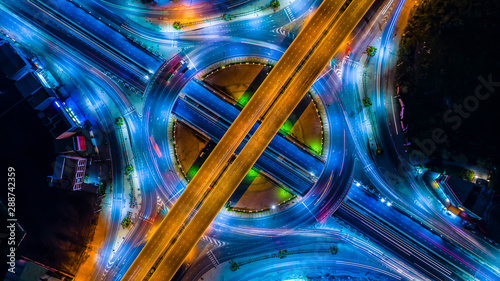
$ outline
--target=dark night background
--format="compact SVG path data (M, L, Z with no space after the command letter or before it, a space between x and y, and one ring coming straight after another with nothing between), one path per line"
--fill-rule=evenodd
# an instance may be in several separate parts
M27 233L17 253L44 264L69 273L75 273L76 265L80 262L93 215L93 207L96 200L96 195L85 192L73 192L48 186L47 177L53 173L53 166L56 156L54 150L53 137L38 117L35 110L24 100L0 117L2 132L0 139L1 155L1 183L7 183L7 167L14 167L16 171L16 216L19 223ZM14 85L14 81L9 80L0 72L0 115L23 98ZM0 201L6 202L7 193L6 188L1 192ZM1 273L6 271L6 263L2 262Z
M413 149L420 149L415 143L431 138L432 130L442 128L448 137L428 159L434 160L447 159L453 161L480 166L495 172L491 180L491 187L498 189L497 182L500 160L498 123L500 116L498 109L500 86L485 100L480 100L477 109L461 117L461 125L457 119L460 113L450 113L447 120L442 117L449 109L454 111L454 104L461 105L468 101L470 105L475 106L470 100L480 82L477 77L482 75L487 81L490 74L493 81L500 82L500 61L497 57L500 34L500 2L493 0L480 1L460 0L449 1L445 0L431 1L427 0L421 2L418 8L414 10L401 41L399 63L396 77L405 106L405 124L408 124L408 135ZM486 88L482 88L481 93L487 93Z
M435 171L445 171L455 176L467 178L466 171L442 164L444 160L482 167L491 171L489 187L500 191L499 177L500 157L499 145L500 141L499 123L500 115L498 108L500 101L500 61L498 57L500 39L500 1L492 0L477 1L465 0L423 0L413 11L401 41L397 73L397 84L400 88L405 107L405 116L404 123L408 125L407 137L412 144L410 149L423 150L416 144L432 137L432 131L437 128L442 128L448 137L444 143L436 144L436 150L428 155L426 166ZM497 199L486 211L484 220L480 223L496 241L500 241L500 203ZM474 105L472 100L477 86L483 85L477 77L481 76L488 81L491 74L491 80L498 83L487 99L479 100L477 109L469 111ZM442 117L448 110L455 111L454 104L463 105L465 113L458 122L459 113L450 113L446 118ZM483 86L481 93L486 95L487 91ZM469 107L464 106L464 102L469 102Z

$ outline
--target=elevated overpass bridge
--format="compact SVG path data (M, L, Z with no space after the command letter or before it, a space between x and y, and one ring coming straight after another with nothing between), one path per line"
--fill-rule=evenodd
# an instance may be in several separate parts
M181 265L184 260L242 180L254 164L324 68L344 41L371 6L375 0L356 0L347 2L340 0L325 0L311 19L293 42L231 126L189 184L121 280L170 280ZM236 157L234 153L254 125L260 118L262 123Z

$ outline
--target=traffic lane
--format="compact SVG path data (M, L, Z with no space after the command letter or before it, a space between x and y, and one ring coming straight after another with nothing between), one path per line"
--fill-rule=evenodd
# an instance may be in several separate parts
M417 269L434 280L455 280L459 277L434 261L435 256L428 256L428 253L417 248L411 243L389 231L375 222L369 220L354 211L349 209L349 206L343 204L336 212L335 216L350 224L376 242L381 246L390 251L410 265L415 264L420 269Z
M155 193L152 189L147 187L153 184L147 176L145 177L143 173L147 171L145 167L146 165L139 148L143 142L142 139L142 134L140 131L132 130L130 132L130 139L134 154L136 157L134 164L136 171L141 179L141 190L142 202L141 209L139 213L139 219L142 219L143 214L155 213L156 204L156 198ZM112 259L107 259L106 272L108 271L110 265L118 265L119 262L122 255L120 254L132 243L129 241L137 241L137 239L141 239L150 226L149 224L145 224L141 221L137 221L135 226L114 254ZM110 94L117 104L122 114L130 112L130 108L129 104L114 96L120 96L116 92L118 88L114 88L107 91ZM126 119L128 126L127 128L132 128L141 122L140 120L135 112L131 112L131 114L128 114ZM115 225L119 227L119 220L116 220ZM112 127L115 120L110 120L110 123ZM108 250L111 251L113 244L110 244ZM120 185L114 188L120 191ZM106 90L106 85L101 86ZM120 214L121 208L119 208L118 215ZM105 80L108 78L104 77L101 79Z
M292 46L290 50L289 48L283 57L273 70L270 75L266 79L263 84L259 89L268 90L266 82L270 80L270 76L280 70L280 65L288 66L287 62L288 58L287 53L288 51L293 50ZM256 101L256 97L261 97L256 93L249 103L243 110L240 114L239 118L243 115L244 115L246 109L248 109L253 110L256 105L253 105L252 101ZM316 28L315 23L316 25L316 22L312 21L306 26L311 26L311 28ZM322 14L320 13L321 9L317 12L319 12L319 16L317 17L321 18ZM292 69L289 69L288 72L292 72ZM327 3L326 7L328 8L329 5ZM274 84L275 84L274 88L277 86L275 82ZM298 42L300 40L298 40L294 42ZM293 52L291 54L293 57ZM278 80L279 78L281 76L278 76ZM233 127L234 125L236 123L233 123ZM279 63L284 62L281 64ZM300 48L300 43L299 46Z
M50 21L53 25L65 30L73 37L79 36L82 41L86 41L91 44L93 44L96 50L100 49L104 52L125 64L129 64L128 66L132 69L136 70L141 75L141 71L142 65L131 62L129 58L118 53L115 49L108 46L101 40L74 23L69 19L58 13L49 6L42 2L35 0L31 0L28 2L41 11L43 13L35 13L36 17L33 17L32 21L36 23L42 22L42 26L44 26ZM24 8L23 6L18 9ZM147 70L146 73L150 73Z
M102 5L106 3L107 2L95 1L86 1L83 3L80 1L70 0L68 1L72 2L76 5L81 5L87 9L91 11L101 17L102 17L106 18L104 19L111 22L118 26L119 26L125 22L125 18L121 17L120 13L112 11L113 10L108 9Z
M398 212L396 208L392 208L387 206L375 198L366 195L363 191L358 188L352 188L348 197L363 205L367 211L388 223L409 237L423 245L428 249L437 254L444 260L459 266L464 271L473 276L479 275L484 277L484 280L488 280L488 275L492 272L484 272L480 269L482 265L470 258L468 254L461 251L434 233L418 224L413 220L402 213Z
M158 228L146 244L125 274L122 280L134 280L141 277L138 276L145 276L151 267L163 252L165 246L170 242L177 230L176 226L180 226L191 210L187 205L178 204L174 204L168 215L163 220ZM198 196L186 188L177 201L190 203L196 203Z
M213 113L207 108L189 100L184 98L179 98L175 104L172 113L181 119L185 121L199 130L207 134L217 142L224 134L231 123ZM296 147L285 139L282 139L283 146L276 146L275 149L271 147L266 148L265 153L268 158L272 159L280 165L287 169L294 169L293 173L296 173L312 184L314 179L310 176L312 172L306 172L309 167L302 167L302 169L297 170L297 165L282 157L290 153L290 146ZM236 151L237 155L252 136L246 136ZM306 157L310 157L308 153L303 153Z
M119 216L113 215L112 216L112 220L117 223L115 224L116 223L111 224L112 226L115 230L118 228ZM120 193L120 189L121 183L118 176L117 178L116 176L114 177L118 179L116 181L116 187L114 191L117 193ZM118 209L118 212L121 208L115 204L115 205L113 208L112 214L116 214ZM121 159L118 157L112 157L115 159ZM118 167L122 165L114 165ZM103 109L99 107L98 110L99 110ZM115 170L115 172L117 171L119 170ZM115 152L115 150L112 151ZM110 232L113 233L113 231Z
M108 7L113 11L120 14L130 15L138 17L168 17L171 19L177 19L184 18L190 20L196 20L185 16L188 15L203 15L200 17L220 16L221 12L230 12L228 8L236 6L241 9L241 4L248 2L247 0L240 0L240 2L233 2L229 3L223 0L212 0L208 2L199 4L195 3L191 3L188 9L180 9L160 7L147 7L150 9L144 9L138 6L126 5L122 2L112 3L115 1L105 2L101 3Z
M304 246L312 246L317 247L320 243L326 248L332 245L332 243L339 242L341 240L324 238L312 239L310 237L303 235L305 236L282 236L277 239L260 239L262 240L253 239L246 243L236 244L218 247L210 251L210 255L215 257L220 264L239 258L264 254L275 254L280 250L293 247ZM210 270L215 267L207 252L196 259L186 270L181 273L178 273L173 280L198 280L206 273ZM271 266L276 263L271 263L270 266Z
M150 216L156 214L156 193L153 187L157 185L156 184L149 175L144 152L142 148L146 146L144 142L146 142L142 131L132 129L130 133L131 144L133 149L134 155L136 155L135 164L141 186L141 191L142 203L135 226L127 236L110 261L110 265L113 265L113 271L107 275L112 277L116 271L115 269L123 265L123 259L129 257L129 253L133 255L136 251L138 246L140 248L144 238L152 226L151 222L144 220L152 218ZM127 123L134 123L136 127L143 121L139 119L136 113L133 112L127 115ZM135 126L128 126L132 128Z
M147 203L145 203L146 208L144 211L144 215L149 217L150 215L154 213L154 209L151 209L147 207L150 206L156 206L156 197L154 193L152 191L154 190L150 188L148 193L148 190L142 192L143 196L148 195L145 199L149 199ZM140 260L143 264L147 264L151 262L155 262L150 260L144 259L146 260ZM145 252L151 253L151 249L150 249L145 248ZM162 252L156 252L157 256L158 255ZM137 120L137 123L140 123L140 120ZM147 148L147 145L142 146ZM153 242L151 245L155 245Z
M250 19L233 22L217 24L192 31L176 32L167 32L166 37L173 40L180 39L182 40L189 39L184 37L185 33L187 36L198 35L210 35L214 34L221 35L226 35L240 37L246 37L249 32L256 32L260 33L263 30L268 30L280 27L292 22L292 20L289 15L295 20L300 18L310 11L313 11L320 3L311 0L303 1L295 1L288 5L289 10L282 9L270 15L262 16L254 19ZM157 42L165 37L165 33L154 32L132 21L126 21L124 28L128 29L137 30L137 36L145 35L144 39L150 40Z
M102 21L78 7L69 1L48 0L43 3L51 7L55 11L70 20L76 23L82 28L86 30L107 44L131 59L136 64L141 64L154 71L161 65L162 61L148 53L144 50L133 44L123 35L102 22ZM34 2L38 0L30 0Z

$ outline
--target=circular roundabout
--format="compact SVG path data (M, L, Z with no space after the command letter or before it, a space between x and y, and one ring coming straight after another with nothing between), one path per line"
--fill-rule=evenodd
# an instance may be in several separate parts
M338 207L347 193L351 180L353 161L350 152L346 150L346 134L343 116L335 94L335 83L320 77L305 96L238 187L215 220L207 234L222 240L231 240L234 236L234 230L245 228L255 232L272 232L277 228L294 228L316 221L321 221ZM147 101L145 118L150 161L157 173L159 185L158 190L165 203L165 207L169 208L201 166L214 147L284 52L276 47L256 44L229 43L194 50L165 63L163 70L156 78L157 86L152 88ZM236 155L246 142L247 137L237 150Z

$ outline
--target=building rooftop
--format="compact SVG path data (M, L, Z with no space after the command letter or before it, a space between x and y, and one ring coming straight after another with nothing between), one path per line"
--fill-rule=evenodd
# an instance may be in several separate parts
M71 156L61 155L56 157L56 162L54 167L53 180L57 181L60 187L65 189L80 190L82 187L84 177L87 164L87 160L86 158Z
M479 219L480 219L491 199L492 195L491 190L485 187L480 186L468 181L446 175L440 175L436 180L443 190L452 204L457 207L461 207L467 210L477 217Z
M91 141L86 137L80 133L76 135L69 138L61 139L56 139L54 142L54 146L56 154L66 154L83 157L88 157L95 152L94 148Z
M455 197L456 197L462 206L464 204L471 193L473 191L475 184L461 179L449 176L445 181Z
M32 281L36 280L53 281L59 281L63 280L49 275L54 275L54 273L50 270L42 265L22 259L16 261L15 274L8 272L4 280L21 281Z
M40 110L42 110L49 106L55 99L55 95L54 91L48 88L42 87L36 91L32 94L31 98L28 99L29 104L35 109Z
M487 207L491 200L493 195L493 191L490 189L482 187L479 192L478 196L476 198L475 202L470 206L465 206L468 208L473 212L481 216L482 216Z
M56 107L55 103L51 103L50 106L39 112L38 116L42 119L42 123L47 126L48 126L50 131L54 138L59 139L68 137L72 135L76 132L79 127L70 117L65 111L62 107Z
M38 90L43 87L38 77L33 72L29 72L20 79L15 84L16 87L22 95L25 98L31 95Z
M21 70L28 70L31 66L27 60L23 57L19 55L13 47L6 41L0 41L0 58L1 70L5 73L8 78L15 78L15 80L21 77L16 77Z

